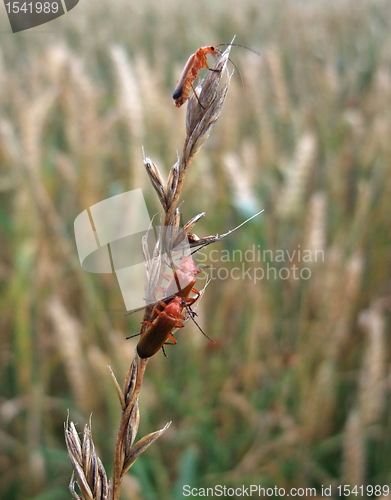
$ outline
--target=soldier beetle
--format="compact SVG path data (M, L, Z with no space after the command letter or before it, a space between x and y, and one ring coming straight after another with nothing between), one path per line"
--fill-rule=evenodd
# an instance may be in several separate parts
M141 329L141 337L137 347L138 355L142 358L147 358L152 356L161 348L165 345L175 345L177 342L171 332L176 328L182 328L186 319L182 314L184 308L188 310L188 315L204 335L211 340L199 326L195 320L196 313L189 308L200 298L200 293L194 287L196 279L195 275L199 273L194 262L190 256L184 256L170 281L164 289L164 293L167 298L163 299L155 304L150 315L151 320L144 320ZM191 292L197 295L195 297L189 297ZM172 291L172 296L167 297L167 293L170 295Z
M174 328L181 328L185 325L181 322L185 319L181 312L184 306L184 299L180 297L176 296L167 304L161 302L156 305L152 314L157 316L155 318L152 322L143 322L149 326L141 335L141 338L137 346L137 352L140 358L147 358L153 356L165 344L175 345L177 343L176 339L171 335ZM158 309L158 306L163 307L162 311ZM171 343L166 341L171 340Z
M194 318L196 313L189 308L200 296L198 291L198 296L195 298L186 298L176 295L166 303L162 301L156 304L152 312L153 321L144 321L141 330L142 331L140 340L137 346L137 353L142 358L147 358L153 356L161 347L164 351L164 345L175 345L177 342L172 333L175 328L183 328L186 318L181 314L184 308L188 309L189 316L204 335L213 342L198 325Z
M185 66L174 90L173 95L174 102L176 107L182 106L189 98L191 90L193 90L201 107L203 107L195 91L193 84L199 73L202 68L206 68L210 71L214 71L218 72L220 70L210 68L207 61L207 54L217 55L222 53L217 47L224 46L238 46L246 49L260 56L260 54L252 49L238 44L230 44L219 44L215 46L208 46L199 48L195 53L190 56ZM240 76L239 70L230 58L228 58L230 61L238 71Z

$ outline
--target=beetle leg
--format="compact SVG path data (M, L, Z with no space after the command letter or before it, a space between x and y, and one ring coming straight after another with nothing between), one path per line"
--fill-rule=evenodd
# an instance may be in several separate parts
M166 341L164 344L167 345L173 345L177 344L177 340L174 338L172 334L169 334L167 340L171 340L171 342Z
M198 102L201 107L201 108L205 110L204 106L201 103L198 95L197 94L197 93L192 83L190 83L195 96L196 96L196 98Z

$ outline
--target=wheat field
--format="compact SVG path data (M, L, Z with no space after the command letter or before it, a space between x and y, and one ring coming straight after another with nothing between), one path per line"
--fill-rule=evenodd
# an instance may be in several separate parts
M0 497L5 500L59 500L71 498L68 487L72 471L64 441L64 423L69 415L80 433L91 417L95 447L110 474L120 410L108 365L122 382L138 341L124 338L138 332L142 315L127 315L115 275L88 274L79 265L72 224L79 213L102 199L141 187L151 216L162 211L143 165L142 147L166 177L185 139L185 108L175 109L171 95L186 60L198 47L234 41L257 50L260 56L234 46L229 55L241 73L235 70L220 119L188 170L180 209L185 222L201 212L207 212L193 230L200 236L224 233L263 208L265 212L229 236L194 257L214 275L200 303L197 321L216 343L212 344L191 323L177 334L178 345L151 357L140 396L140 436L173 423L138 459L123 481L122 500L184 499L182 486L202 487L256 485L273 488L316 488L319 497L323 486L332 486L332 498L338 498L338 485L391 485L390 325L391 321L391 10L386 0L259 0L199 2L118 0L114 2L83 0L70 14L28 32L12 35L1 18L0 81Z

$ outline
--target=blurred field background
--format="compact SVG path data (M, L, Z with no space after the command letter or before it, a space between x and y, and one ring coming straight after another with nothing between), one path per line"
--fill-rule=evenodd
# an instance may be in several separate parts
M138 331L141 316L124 317L125 309L115 276L87 274L80 268L73 235L74 218L92 204L119 193L141 187L152 216L160 207L142 166L142 149L167 174L183 144L185 110L173 107L171 94L184 63L197 47L235 40L263 53L261 58L236 47L230 54L242 73L244 89L235 73L220 120L188 172L181 210L185 221L204 210L208 215L193 229L200 236L225 232L263 207L266 212L212 249L303 250L324 250L324 261L295 265L311 269L311 279L213 280L198 309L200 325L217 343L211 345L192 324L177 334L179 345L150 360L140 401L141 420L139 438L173 421L168 431L140 457L125 480L122 499L182 499L182 485L200 486L261 484L266 487L317 487L324 485L391 485L390 325L391 315L391 8L386 0L249 0L112 2L83 0L71 13L51 23L20 34L9 34L4 11L2 19L0 71L0 388L0 495L1 499L67 500L71 467L64 444L63 427L69 411L80 432L92 413L92 430L99 456L110 474L120 409L107 364L122 383L136 343L123 338ZM265 267L267 263L254 262L246 267ZM291 267L287 261L270 266Z

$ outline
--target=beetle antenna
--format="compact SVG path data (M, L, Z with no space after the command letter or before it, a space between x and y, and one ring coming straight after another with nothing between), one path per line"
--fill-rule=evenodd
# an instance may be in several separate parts
M255 50L248 47L240 44L228 43L221 43L213 47L215 47L216 48L222 46L235 46L244 48L252 52L260 57L262 57L260 52L255 51Z
M228 59L237 71L239 75L241 82L242 87L244 87L243 79L240 71L236 64L234 63L230 57L228 57ZM219 50L215 47L218 53L221 55L223 54L223 52Z
M138 336L142 334L140 333L135 334L130 336L127 336L126 339L130 339Z
M189 316L197 327L206 338L213 343L215 343L215 341L206 334L199 325L194 318L197 314L192 310L190 306L186 304L185 307Z

